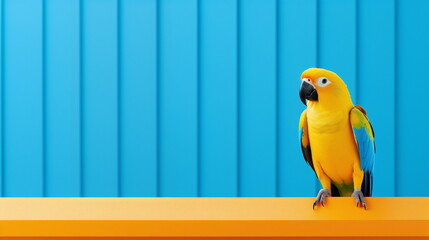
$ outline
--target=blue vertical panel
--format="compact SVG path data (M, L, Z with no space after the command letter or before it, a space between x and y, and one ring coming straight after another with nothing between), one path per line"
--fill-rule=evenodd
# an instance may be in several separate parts
M394 196L395 180L395 155L394 151L395 121L395 84L393 84L395 77L395 34L394 30L395 18L394 14L395 10L394 1L388 0L381 0L377 1L367 0L360 0L358 7L358 24L359 28L358 34L359 48L358 46L359 96L359 103L367 110L368 116L375 130L377 149L376 162L374 176L374 196Z
M227 0L201 0L200 5L200 81L200 125L201 129L200 136L201 177L200 181L201 187L201 196L208 197L225 197L237 195L237 1Z
M159 4L159 84L159 152L160 181L159 192L160 196L178 197L183 196L190 197L198 195L198 154L197 103L198 99L197 58L197 0L178 1L174 0L162 0Z
M156 18L157 8L156 0L122 0L120 4L120 69L120 114L121 118L120 125L121 133L120 138L121 148L120 152L121 166L121 196L131 197L142 196L156 197L157 192L157 160L156 147L157 139L156 133L157 125L157 113L156 102L157 96L156 53Z
M319 30L319 67L321 67L335 72L344 80L347 85L354 102L357 100L356 63L356 0L320 0L318 14Z
M25 0L19 1L9 0L4 3L4 57L4 130L4 195L10 197L43 196L43 100L43 73L42 61L43 57L42 42L42 15L43 9L41 0Z
M427 26L428 20L429 2L420 0L399 0L397 8L398 54L397 61L398 65L396 82L397 86L397 124L398 129L397 140L397 144L398 148L397 153L398 158L397 167L397 196L429 196L429 181L428 174L429 164L427 151L429 144L429 129L427 125L429 122L429 114L427 106L427 98L428 94L426 77L427 73L429 54L429 29Z
M107 196L112 197L118 195L118 116L117 61L118 57L117 50L117 0L86 0L82 2L82 21L83 27L82 32L82 88L83 140L82 144L83 170L83 195L95 197Z
M251 0L249 1L240 1L239 17L240 59L240 80L240 107L239 111L240 119L240 196L252 197L265 196L263 197L275 196L277 191L276 180L276 61L276 0Z
M279 142L279 164L278 168L279 176L279 195L283 197L305 197L314 196L314 190L315 174L309 165L304 161L298 136L298 124L300 115L305 108L299 98L300 75L306 68L316 67L317 39L316 19L317 7L316 0L279 0L279 23L278 32L279 47L278 51L279 57L279 84L278 88L279 94L278 106L279 122L278 126Z
M3 197L3 163L4 147L3 142L4 134L4 130L3 120L4 116L3 105L4 93L3 89L4 81L3 68L4 64L4 46L3 42L4 34L3 20L4 14L3 9L4 9L3 5L4 1L1 1L0 4L0 196Z
M46 196L59 197L73 197L80 196L80 134L79 79L79 0L69 1L45 0L45 46L48 46L45 50L46 75L45 80L45 96L46 116L45 122L46 144Z

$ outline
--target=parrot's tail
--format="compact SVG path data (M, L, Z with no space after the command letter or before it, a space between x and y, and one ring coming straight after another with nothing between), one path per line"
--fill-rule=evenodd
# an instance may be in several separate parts
M367 171L365 171L365 173L361 188L361 190L365 197L369 197L372 196L373 182L373 176L371 172Z
M331 195L335 197L337 197L341 196L339 191L337 187L332 183L331 184Z

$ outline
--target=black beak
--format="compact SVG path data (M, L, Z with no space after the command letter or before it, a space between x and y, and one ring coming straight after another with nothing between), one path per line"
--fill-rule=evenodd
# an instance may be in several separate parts
M314 101L318 101L318 95L316 89L310 84L304 81L303 81L300 88L300 98L304 105L306 105L306 100Z

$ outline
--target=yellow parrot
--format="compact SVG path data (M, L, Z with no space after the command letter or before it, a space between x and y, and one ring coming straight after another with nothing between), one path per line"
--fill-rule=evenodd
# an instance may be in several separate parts
M364 197L372 195L373 170L375 158L375 152L374 131L366 115L366 111L358 105L353 105L347 86L339 76L333 72L319 68L310 68L303 72L301 76L300 99L307 107L301 115L299 125L299 133L303 155L306 161L315 172L323 188L319 192L313 204L313 209L320 203L323 207L328 196L351 196L356 198L356 207L360 204L366 209L366 204Z

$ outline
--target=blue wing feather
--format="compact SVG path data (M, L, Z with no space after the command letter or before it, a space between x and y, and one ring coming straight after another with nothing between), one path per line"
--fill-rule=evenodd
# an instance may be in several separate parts
M360 160L360 166L362 170L372 172L374 166L375 158L375 147L374 134L373 129L368 119L365 114L366 112L359 106L357 106L351 110L350 115L350 119L356 142L358 147Z
M354 133L356 141L358 146L360 159L360 166L362 170L372 172L374 166L375 158L375 153L374 140L371 140L370 136L369 136L364 128L353 128Z
M363 108L359 106L355 106L350 112L350 119L351 125L359 152L360 167L365 173L364 180L362 184L362 190L365 196L371 196L372 192L373 172L375 160L375 155L376 149L374 137L374 132L370 122L366 116L366 112Z

